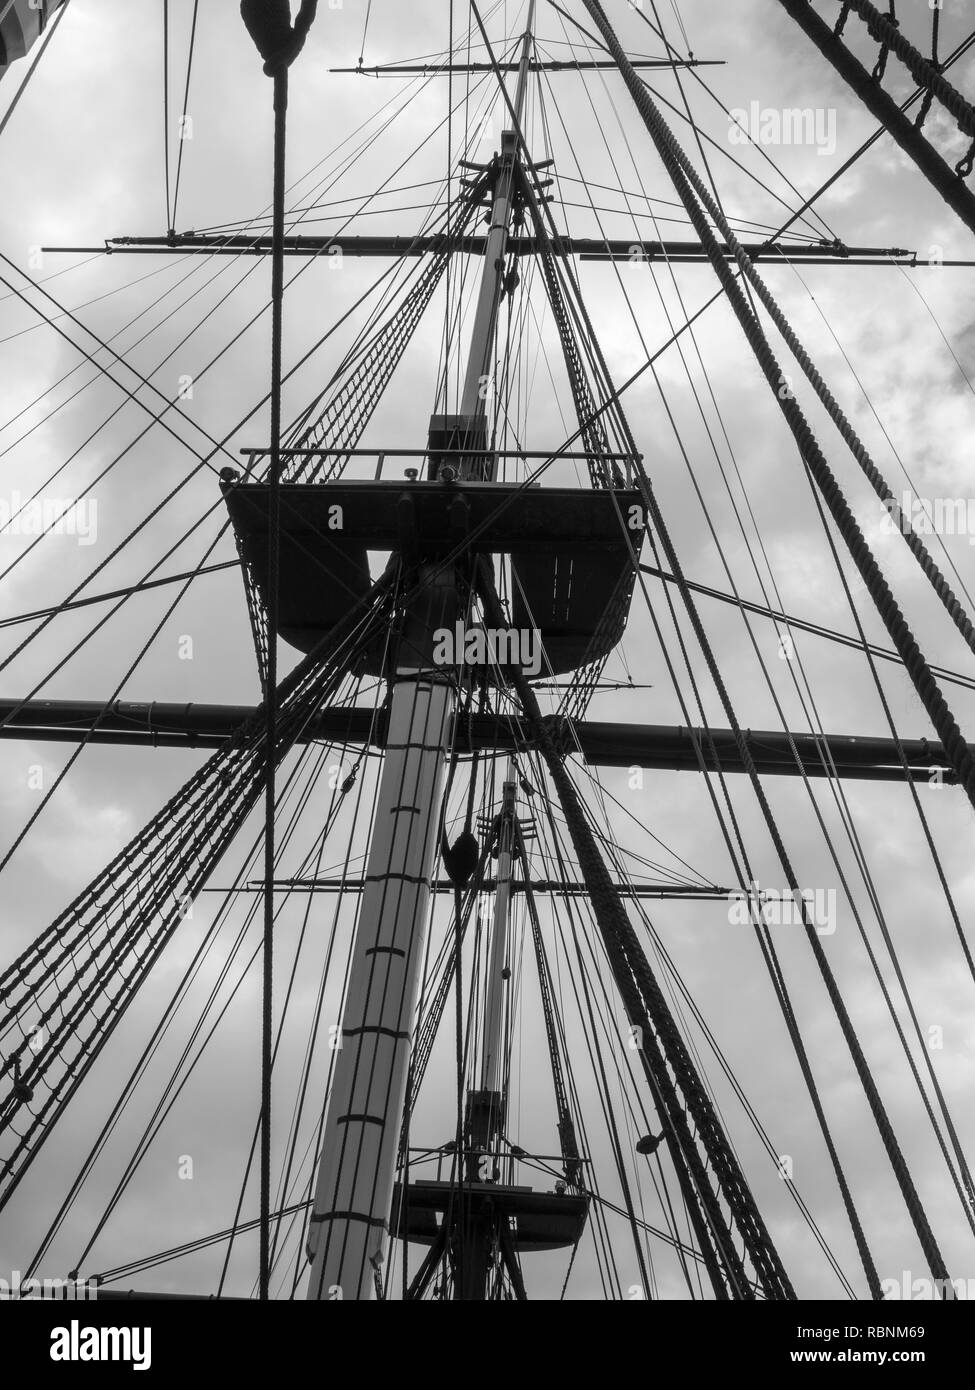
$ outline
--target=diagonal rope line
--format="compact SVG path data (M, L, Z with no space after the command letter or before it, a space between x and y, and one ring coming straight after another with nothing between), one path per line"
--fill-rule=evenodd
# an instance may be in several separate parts
M784 379L758 320L750 310L734 277L729 274L716 238L692 194L692 183L702 202L711 201L696 174L690 182L683 169L688 162L647 91L639 81L598 0L585 0L586 6L610 47L642 118L724 284L731 303L794 434L807 467L816 480L936 728L944 731L947 752L975 806L975 762L834 478L796 400L779 390ZM907 1165L818 936L804 908L804 923L810 944L923 1249L934 1277L951 1281ZM689 590L682 595L734 734L795 901L802 901L797 880ZM654 495L643 474L641 487L674 573L681 577L680 565ZM720 217L720 211L711 203L712 216Z

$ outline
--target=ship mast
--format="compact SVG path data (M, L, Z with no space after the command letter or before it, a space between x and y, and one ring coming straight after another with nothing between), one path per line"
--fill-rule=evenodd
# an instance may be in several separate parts
M459 614L456 569L420 566L420 594L406 614L391 686L389 729L357 927L308 1236L308 1251L312 1264L307 1299L369 1300L374 1294L386 1256L401 1123L406 1094L413 1023L420 980L445 767L455 703L453 671L433 663L433 633L439 628L452 629ZM486 440L486 397L504 282L504 264L513 208L519 137L517 129L504 131L489 234L459 417L433 417L430 448L465 441L470 448L482 449ZM531 2L522 45L514 110L518 128L523 117L532 48L535 2ZM485 473L483 452L461 465L461 477Z
M514 107L516 128L503 131L499 175L495 186L490 230L485 248L484 266L461 404L462 412L467 418L486 414L486 388L490 381L498 313L504 286L504 264L511 224L516 174L519 161L519 145L532 51L535 0L531 0L526 29L523 37Z
M511 887L516 828L515 817L517 788L514 758L508 761L502 796L502 806L498 836L498 858L497 885L488 951L487 990L481 1054L480 1088L485 1093L500 1094L502 1074L504 968L506 958Z
M881 500L894 497L755 268L759 259L853 266L891 259L883 249L780 239L838 177L834 175L766 243L742 244L635 69L686 65L650 18L671 59L631 60L597 0L584 1L611 61L538 62L532 4L512 62L496 63L476 5L472 6L492 63L438 65L435 70L517 72L517 90L499 153L479 169L446 232L418 237L285 237L278 197L273 238L208 234L112 240L107 247L137 254L273 254L279 290L283 253L431 256L434 262L379 330L385 356L346 359L323 410L320 396L296 425L301 443L281 451L273 405L271 468L260 480L251 449L247 480L228 468L219 477L240 549L263 683L276 690L269 650L278 634L306 655L262 707L141 704L111 701L0 700L0 735L148 747L209 746L217 751L0 976L0 1211L6 1208L199 893L262 890L270 910L275 887L362 892L309 1236L311 1299L379 1297L389 1236L429 1247L404 1297L526 1298L521 1253L578 1248L591 1210L604 1291L623 1297L596 1179L576 1146L568 1042L543 945L535 892L587 899L597 971L607 965L637 1053L618 1069L620 1090L642 1077L660 1123L635 1143L635 1156L668 1155L684 1207L668 1205L667 1233L639 1220L598 1032L588 1040L644 1291L653 1291L646 1236L670 1240L695 1297L688 1254L708 1273L716 1299L794 1299L794 1290L676 1016L626 909L640 896L749 898L715 885L626 882L621 846L597 833L567 760L576 751L592 764L747 774L800 915L803 896L762 780L769 774L957 783L975 805L974 757L937 684L968 679L927 664L794 396L783 399L778 362L728 262L762 302ZM617 391L580 300L574 334L553 260L633 258L634 242L549 235L527 174L538 171L523 136L528 76L536 70L609 67L620 72L698 239L635 243L648 257L710 262L897 650L874 646L686 580L622 409L604 436L592 427L706 308L698 311ZM571 714L545 718L518 660L477 672L520 705L518 721L499 719L499 706L458 710L464 658L435 662L433 632L465 617L472 588L490 624L534 622L553 675L574 671L572 694L583 714L596 687L591 670L621 640L644 532L657 562L639 570L677 588L728 719L728 729L590 723ZM694 598L695 593L904 665L941 741L888 739L742 729ZM971 227L974 148L951 171L921 131L934 99L975 140L975 111L943 76L975 38L939 62L936 9L930 62L867 0L851 0L834 30L798 0L779 0ZM382 744L386 751L364 879L274 879L274 772L298 744ZM387 453L358 448L373 408L455 254L485 256L457 414L433 416L426 448L398 451L429 464L423 481L380 481ZM518 255L540 255L581 428L555 451L505 453L488 434L499 321ZM554 1085L564 1175L552 1193L514 1184L514 1167L542 1162L509 1142L511 893L524 892ZM438 1178L397 1181L397 1155L454 979L460 1009L464 915L494 886L494 913L471 954L484 974L480 1037L458 1065L457 1141L423 1153ZM951 1297L948 1269L812 919L805 932L937 1288ZM445 882L431 879L446 803L445 760L456 748L491 751L489 835L474 879L444 845ZM871 1295L881 1297L880 1279L817 1085L761 909L753 925L822 1132ZM527 756L556 796L542 799L559 878L533 884L517 800ZM225 891L207 885L263 794L267 812L265 882ZM411 1057L426 940L432 891L453 892L457 904L456 973L445 949ZM497 482L501 459L589 459L592 490ZM40 58L68 0L0 0L0 61L52 14ZM153 1053L143 1052L31 1264L47 1255ZM245 0L269 77L301 47L301 16L283 48L273 37L291 6ZM969 1226L975 1188L950 1113L929 1063L954 1161L916 1068L915 1075ZM270 1247L270 1083L274 1048L262 1057L261 1297L267 1297ZM971 649L972 622L910 524L899 529ZM227 567L201 564L195 571L79 599L7 620L46 624L59 614ZM882 47L873 78L842 42L848 9ZM227 1239L230 1260L251 1173L249 1162L233 1227L126 1267L149 1267ZM389 681L383 712L341 698L345 680L366 673ZM887 56L897 57L920 85L900 109L880 87ZM475 557L509 556L511 613L503 612L486 562L473 585ZM343 479L345 463L368 452L378 459L375 480ZM927 838L972 976L975 969L934 843ZM305 1079L281 1192L290 1196ZM147 1147L148 1130L109 1205L114 1210ZM851 1297L855 1292L796 1193L812 1230ZM379 583L370 583L368 553L395 556ZM25 281L80 329L85 325L22 270ZM493 760L510 751L497 815ZM627 486L593 465L627 461ZM268 954L264 1039L273 1038ZM467 234L487 198L489 232ZM159 1296L99 1288L98 1299ZM184 999L185 975L165 1014L166 1025ZM466 823L470 831L478 779L472 771ZM276 463L283 454L300 462L281 480ZM498 860L493 886L482 877L491 850ZM574 352L585 327L589 371ZM37 60L0 121L2 133ZM319 0L301 0L306 30ZM448 1181L439 1180L445 1154L455 1154ZM271 377L280 386L280 332ZM743 890L748 848L738 835ZM286 493L283 524L271 491ZM903 114L923 96L916 122ZM367 376L376 393L358 401Z

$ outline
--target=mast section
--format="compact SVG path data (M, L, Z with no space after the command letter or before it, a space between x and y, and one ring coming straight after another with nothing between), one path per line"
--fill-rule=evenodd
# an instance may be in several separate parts
M308 1252L312 1265L308 1300L370 1300L379 1290L388 1247L400 1128L406 1096L410 1050L429 913L431 881L443 792L443 774L456 702L454 672L433 663L434 631L452 627L460 612L457 569L423 565L420 570L420 594L407 607L391 684L390 733L378 794L374 829L367 858L366 887L361 900L331 1093L326 1114L316 1192L308 1230ZM504 264L513 206L519 137L518 129L504 132L501 163L493 200L491 225L462 398L463 420L432 420L429 445L460 430L470 446L486 431L486 404L500 303L504 292ZM532 50L535 0L531 0L519 68L514 120L521 126ZM461 466L462 477L476 476L484 463L470 459Z
M526 29L523 36L514 109L518 128L503 131L500 167L493 198L491 224L485 249L485 262L472 334L467 370L461 400L461 414L466 417L485 418L487 396L491 378L498 314L504 290L504 267L511 227L517 166L519 162L519 132L523 119L532 52L535 0L531 0Z
M481 1051L480 1087L482 1091L500 1095L502 1087L503 1003L512 872L515 846L515 812L517 785L514 759L509 757L502 796L501 822L499 826L497 884L488 952L487 989Z

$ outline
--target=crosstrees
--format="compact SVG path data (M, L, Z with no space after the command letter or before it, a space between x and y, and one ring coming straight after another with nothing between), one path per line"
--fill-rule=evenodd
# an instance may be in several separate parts
M753 261L801 260L803 264L828 265L837 267L902 265L908 268L931 263L900 247L845 246L825 241L788 243L746 242L744 248ZM587 261L618 260L632 262L635 257L649 262L704 263L708 256L700 243L692 240L672 240L577 237L555 233L551 238L552 253L561 258L574 254ZM432 256L444 250L443 235L397 236L342 234L327 236L302 234L285 237L285 255L316 257L333 251L345 255L368 257ZM257 235L185 233L174 238L116 237L109 244L112 254L270 255L270 239ZM473 233L457 237L455 253L479 256L485 254L487 237ZM538 254L541 248L537 237L513 235L508 241L509 253L518 257ZM48 247L45 251L76 254L104 252L104 248ZM971 262L937 261L938 266L967 265ZM733 253L725 247L724 254L731 258Z

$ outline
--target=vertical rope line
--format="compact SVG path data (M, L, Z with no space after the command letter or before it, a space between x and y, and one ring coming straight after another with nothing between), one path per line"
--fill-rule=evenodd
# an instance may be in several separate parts
M454 0L449 0L449 23L448 46L449 61L448 78L447 153L447 228L452 224L453 205L452 201L453 189L452 177L453 133L454 44ZM452 340L451 321L452 257L448 257L445 273L446 283L444 336L444 365L443 410L445 414L449 413L449 382L450 356Z
M180 139L171 215L171 221L166 225L175 230L176 218L185 140L184 124L187 116L199 8L199 0L194 0L186 75L180 129Z
M172 230L170 183L169 84L169 0L163 0L163 74L164 96L164 150L165 172L166 228Z
M372 5L372 0L368 0L360 49L359 67L362 67L364 62L364 53L368 31Z
M464 1030L464 1007L462 981L463 913L463 890L459 884L454 885L454 900L455 974L456 978L455 1001L455 1031L457 1120L456 1129L456 1161L457 1180L456 1203L456 1265L460 1291L455 1287L455 1297L462 1297L465 1268L465 1236L466 1204L464 1200L465 1167L464 1086L465 1061Z
M273 1014L273 939L275 847L274 827L275 807L275 760L277 709L277 640L280 552L280 513L282 349L286 144L286 117L288 97L288 67L281 67L274 75L274 217L272 263L271 455L269 479L267 616L268 624L267 684L266 710L268 770L265 789L264 927L262 962L261 1132L260 1173L260 1301L269 1300L270 1261L271 1141L271 1082Z
M806 467L812 473L873 599L974 805L975 801L975 762L903 617L795 398L779 389L785 380L762 328L727 268L714 233L693 197L694 191L715 217L732 248L740 249L650 96L637 77L598 0L585 0L586 7L598 26L618 66L656 148L726 290L733 309L789 423ZM803 924L837 1019L932 1273L950 1283L950 1278L881 1097L817 933L803 907ZM658 534L681 588L684 602L735 735L736 742L794 898L800 902L798 882L732 706L652 490L641 469L639 483ZM876 1277L865 1260L865 1267L877 1298Z

